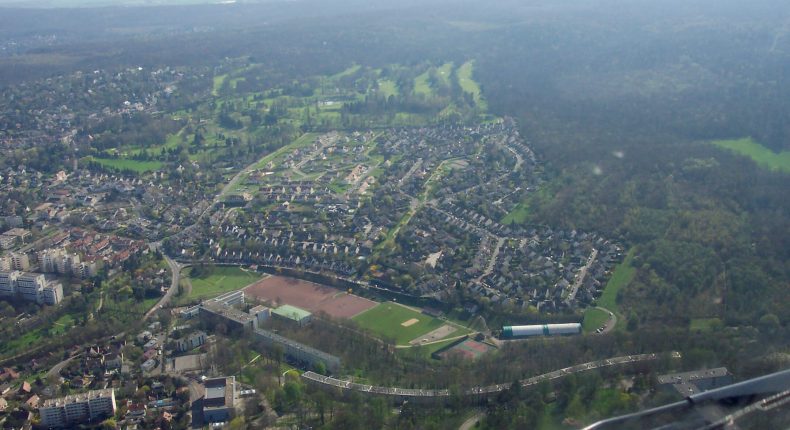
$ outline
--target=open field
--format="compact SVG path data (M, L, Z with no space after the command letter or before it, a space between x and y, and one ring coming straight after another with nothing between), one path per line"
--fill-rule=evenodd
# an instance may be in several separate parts
M334 318L349 318L376 306L377 302L354 295L334 288L298 279L280 276L270 276L255 283L245 289L245 294L269 303L288 304L316 313L323 312Z
M426 96L426 97L432 95L432 90L429 84L429 74L426 70L426 72L421 74L415 78L414 85L414 90L415 94L422 94Z
M458 68L457 75L458 83L464 92L472 93L476 104L480 105L481 107L485 108L485 102L482 98L482 92L477 82L473 78L473 70L474 64L472 61L468 61Z
M330 77L332 79L339 79L353 74L357 72L361 67L359 64L351 66L350 67Z
M584 318L582 324L582 328L583 332L588 333L593 332L600 327L606 324L610 316L605 312L599 309L593 308L588 308L584 314Z
M437 75L439 79L444 86L450 86L450 76L452 72L453 68L453 62L449 62L442 65L441 67L437 68Z
M223 293L240 289L259 280L261 277L258 273L244 271L237 267L216 267L211 275L204 277L190 277L192 289L189 299L199 299L217 296Z
M144 173L149 171L153 171L161 169L162 163L158 161L141 161L130 159L125 159L121 158L117 159L100 158L94 157L88 157L88 160L96 162L106 167L119 170L130 170L139 173Z
M215 97L219 95L219 91L227 77L227 73L222 75L214 76L213 81L213 86L212 93Z
M608 309L617 315L617 323L615 328L622 327L625 320L620 312L616 299L619 290L629 283L634 277L636 273L636 269L631 265L634 255L634 250L632 247L628 252L623 262L617 265L601 296L597 301L598 306ZM587 318L585 313L585 321Z
M742 138L744 139L724 140L713 141L712 143L717 146L751 158L756 163L762 167L772 170L778 170L784 172L790 173L790 151L784 151L780 153L776 153L754 141L752 138Z
M398 95L399 91L395 82L389 79L383 79L379 81L379 94L385 97L395 96Z
M377 334L394 339L398 345L404 345L415 339L443 326L446 322L393 302L384 302L375 307L364 312L353 318L361 327L368 329ZM413 319L419 320L407 326L402 324ZM456 331L454 334L461 334Z
M529 206L527 202L523 202L516 205L515 208L504 217L502 219L500 223L504 225L510 225L511 223L520 224L525 222L529 216Z
M689 326L689 330L694 331L710 331L724 326L722 322L719 318L695 318L690 320Z

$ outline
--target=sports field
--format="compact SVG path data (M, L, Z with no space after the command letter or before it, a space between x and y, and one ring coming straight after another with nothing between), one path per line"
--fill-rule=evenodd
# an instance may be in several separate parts
M493 346L475 341L476 340L468 339L440 353L439 355L442 359L446 359L451 356L456 355L465 360L472 360L476 359L495 348Z
M261 275L255 272L244 271L237 267L224 267L220 266L213 269L212 273L208 276L202 277L190 277L192 288L189 298L193 299L212 298L226 292L235 291L253 283L260 279Z
M319 312L324 312L330 316L337 318L350 318L366 310L376 306L377 302L354 295L347 292L323 285L298 279L280 276L270 276L245 288L245 294L271 304L287 304L307 310L314 313Z
M352 318L356 322L362 327L382 336L394 339L398 345L406 345L411 341L431 332L445 324L445 322L402 305L392 302L384 302Z

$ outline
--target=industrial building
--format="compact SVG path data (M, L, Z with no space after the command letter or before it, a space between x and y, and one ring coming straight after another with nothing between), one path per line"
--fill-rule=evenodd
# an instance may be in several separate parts
M519 337L542 336L565 335L577 334L581 333L581 324L577 323L569 323L565 324L549 324L531 325L509 326L503 326L502 338L513 338Z
M43 405L39 409L42 426L48 428L57 428L72 427L78 424L100 421L115 414L116 408L114 389L96 390L55 399L45 400Z
M205 393L203 400L203 416L204 422L210 423L217 422L226 422L231 420L234 415L235 411L236 389L234 376L207 379L204 383Z

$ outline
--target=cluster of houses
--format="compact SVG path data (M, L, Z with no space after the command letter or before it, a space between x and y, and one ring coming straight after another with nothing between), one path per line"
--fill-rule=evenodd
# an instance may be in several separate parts
M622 256L622 247L596 235L501 221L540 182L534 154L519 135L514 121L508 120L473 127L445 126L389 130L377 137L376 155L384 154L370 199L361 199L330 186L337 174L320 175L311 179L295 179L294 169L302 173L325 170L330 162L336 167L344 165L343 180L362 181L372 165L361 143L370 137L362 134L353 137L333 135L287 154L280 166L271 161L266 173L255 172L250 181L258 190L256 197L244 202L244 211L217 211L200 233L195 232L169 247L186 260L273 266L334 274L349 279L371 276L377 285L407 293L440 297L450 285L465 285L472 301L524 308L531 306L547 310L592 302L609 271ZM369 267L368 258L377 251L376 245L391 238L398 245L396 253L387 253L375 268ZM524 185L513 190L512 182Z
M52 77L6 88L6 95L0 103L0 141L6 149L24 149L47 143L62 142L71 143L75 138L78 129L105 119L137 112L154 112L160 100L172 92L184 75L176 70L168 68L152 71L133 69L79 71L69 74ZM95 97L101 93L104 97Z

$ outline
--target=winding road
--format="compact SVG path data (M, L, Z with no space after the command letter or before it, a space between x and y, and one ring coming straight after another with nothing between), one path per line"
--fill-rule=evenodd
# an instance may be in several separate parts
M157 311L167 305L177 290L180 280L180 273L182 266L177 262L173 260L169 257L163 254L165 260L169 266L171 271L171 286L157 304L145 313L143 320L147 319Z

